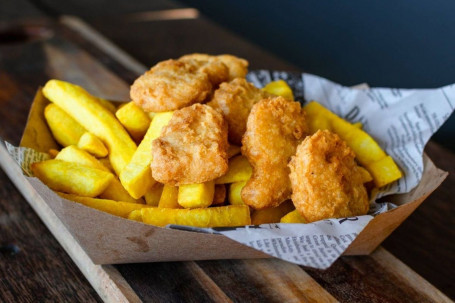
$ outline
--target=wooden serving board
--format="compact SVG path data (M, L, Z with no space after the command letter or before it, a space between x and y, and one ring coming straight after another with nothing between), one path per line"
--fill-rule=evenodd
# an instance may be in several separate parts
M0 163L3 169L102 299L109 302L309 302L452 302L445 295L383 248L379 248L369 256L353 257L342 257L329 269L324 271L306 268L275 259L203 261L113 265L95 265L43 200L26 181L19 168L7 153L4 146L0 144ZM27 25L28 31L41 33L31 38L27 43L0 47L1 61L0 78L1 126L0 136L18 146L21 130L10 126L25 125L30 103L36 89L50 78L57 78L80 84L93 93L111 99L123 100L128 97L123 94L128 86L145 68L100 35L80 20L70 17L66 17L57 22L42 21ZM36 299L38 295L19 289L17 284L11 283L7 292L0 292L0 301L18 298L13 294L23 291L23 294ZM64 290L68 301L80 301L76 289ZM7 267L0 258L0 269ZM7 216L15 215L6 211ZM73 279L70 275L64 279Z

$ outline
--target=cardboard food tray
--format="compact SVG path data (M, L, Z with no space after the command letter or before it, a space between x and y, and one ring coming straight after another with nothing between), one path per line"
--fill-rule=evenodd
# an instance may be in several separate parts
M61 198L50 190L36 178L27 178L38 196L44 200L52 211L57 216L95 264L112 264L146 262L227 259L269 258L270 256L254 249L243 245L222 235L201 233L181 230L161 228L114 216ZM418 186L408 193L388 197L388 201L394 202L398 207L374 217L343 254L345 255L365 255L370 253L385 239L439 186L446 177L448 173L437 168L429 158L424 154L424 170L422 178ZM45 121L43 111L48 102L39 89L31 108L20 146L32 148L38 151L45 152L56 146Z

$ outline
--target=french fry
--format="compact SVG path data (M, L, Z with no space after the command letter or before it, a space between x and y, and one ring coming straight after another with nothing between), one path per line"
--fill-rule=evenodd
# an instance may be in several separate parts
M362 129L363 125L361 122L355 122L357 123L353 123L352 125L357 128Z
M371 163L365 165L368 170L371 174L374 180L377 187L381 187L390 183L398 179L402 176L401 172L391 157L388 156L378 161Z
M228 157L228 158L232 158L234 156L238 155L240 152L240 148L239 146L230 144L227 151Z
M226 199L226 186L223 184L216 184L215 187L214 197L213 200L212 205L219 205L224 204L224 203Z
M103 141L106 145L109 151L109 158L115 171L118 176L131 159L137 147L129 135L120 123L111 112L101 105L98 98L92 96L82 88L67 82L56 80L49 80L43 88L44 95L51 101L57 105L80 124Z
M363 130L339 117L318 103L313 101L308 104L304 107L310 122L310 126L317 120L324 120L330 124L332 130L340 136L354 152L359 163L367 169L371 175L377 187L381 187L394 181L402 177L402 173L392 158L387 155L373 138Z
M109 154L107 149L101 140L94 135L88 132L85 132L80 138L78 143L77 146L81 149L86 151L95 156L100 158L105 157Z
M129 213L127 218L131 220L138 221L138 222L142 222L142 216L141 209L136 209L138 210L133 210L133 211Z
M86 132L85 128L55 104L50 104L45 107L44 115L48 125L55 139L58 143L64 147L71 145L77 145L78 142L81 136Z
M96 97L95 97L103 107L104 107L111 112L115 114L115 113L117 109L115 105L112 102L102 98Z
M291 200L289 200L282 203L276 207L268 208L254 211L251 216L251 220L253 225L259 225L269 223L279 223L281 218L286 214L293 210L295 208Z
M181 208L181 207L178 202L178 187L170 185L165 184L162 191L158 206L160 208Z
M241 197L241 191L245 185L246 185L247 181L239 181L241 182L237 182L230 184L228 198L229 203L232 205L245 205L242 198Z
M111 173L109 169L103 165L100 161L85 151L73 145L71 145L61 150L61 152L57 155L56 159L59 160L75 163L87 166L93 168L102 170ZM139 199L135 199L131 197L128 193L123 187L118 179L113 175L113 179L108 187L99 196L104 199L109 199L117 201L121 201L133 203L142 203L143 201Z
M238 182L243 181L250 179L252 172L252 168L248 161L246 157L239 155L229 160L229 167L227 173L219 178L215 179L215 184L222 184Z
M276 80L278 81L273 81L267 84L262 90L275 95L284 97L285 98L290 100L294 100L294 98L292 90L287 83L283 80Z
M144 197L147 205L154 206L158 206L163 190L164 185L160 183L156 182L145 194Z
M297 210L295 210L290 212L281 218L280 223L307 223L306 221L300 214Z
M159 208L145 208L141 209L143 223L164 227L169 224L173 224L200 227L228 227L250 225L250 214L248 206L236 206L226 206L205 208L193 209L181 209Z
M74 145L70 145L70 146L63 148L56 157L57 160L60 160L79 164L108 172L110 172L108 168L107 168L98 160L87 152L81 149Z
M137 143L143 138L149 127L151 120L147 114L139 107L135 103L131 101L123 105L116 111L115 115L120 122L125 128Z
M151 151L152 145L152 141L159 137L162 128L167 125L172 116L173 112L164 112L162 113L158 113L152 121L143 140L139 145L131 160L127 165L120 175L120 179L122 184L132 197L139 198L143 196L153 185L156 181L152 177L150 165L152 160L152 155Z
M99 195L107 188L114 178L112 174L105 171L78 164L53 159L34 163L31 166L33 172L36 177L53 190L68 193L89 197L94 197Z
M106 157L104 158L102 158L98 159L99 162L110 171L110 172L115 173L115 172L111 164L110 160Z
M215 189L215 185L213 181L197 184L190 184L180 185L178 188L178 204L185 208L202 208L210 206L213 202Z
M137 210L144 208L151 207L143 204L132 203L119 201L115 201L106 199L100 199L87 197L83 197L75 195L62 193L58 193L58 195L65 199L73 201L84 205L119 217L128 218L128 216L132 211Z

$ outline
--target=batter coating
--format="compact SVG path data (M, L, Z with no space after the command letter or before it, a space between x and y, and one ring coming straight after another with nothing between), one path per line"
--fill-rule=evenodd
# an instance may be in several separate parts
M150 112L158 112L169 111L179 109L192 104L203 102L210 94L212 89L212 85L207 74L199 71L197 66L189 63L175 60L168 60L159 63L137 79L135 81L131 87L130 94L132 100L145 111Z
M271 95L257 88L251 83L242 78L237 78L228 83L222 83L219 88L216 90L212 99L208 104L221 112L225 118L229 126L229 141L234 144L241 145L242 137L246 130L247 119L254 104Z
M295 153L298 145L308 133L308 128L303 110L298 102L290 101L281 97L263 99L253 106L247 122L247 129L242 141L242 154L246 156L253 168L253 175L242 190L241 195L244 202L255 209L259 209L277 206L291 196L291 184L289 178L288 162Z
M200 104L194 104L194 105L175 111L167 126L162 129L160 137L153 141L152 146L152 159L151 168L153 178L161 183L175 185L201 183L212 180L225 174L228 169L228 160L227 151L228 147L227 134L227 125L221 114L209 106Z
M292 199L296 208L303 217L309 222L330 218L348 217L367 214L369 207L368 194L363 183L364 179L359 167L354 160L355 154L338 135L326 130L319 130L313 135L308 137L298 146L296 155L292 159L289 165L291 172L290 177L292 185Z
M207 54L195 53L183 56L178 60L186 60L190 59L194 60L210 62L211 61L215 61L222 62L228 69L228 77L225 81L229 81L239 77L244 78L248 72L248 61L244 59L232 55L224 54L225 55L212 56Z

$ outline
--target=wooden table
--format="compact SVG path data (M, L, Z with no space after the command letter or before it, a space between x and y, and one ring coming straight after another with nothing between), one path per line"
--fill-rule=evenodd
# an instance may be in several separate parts
M453 223L455 184L455 154L429 142L427 152L437 165L452 173L441 187L385 241L384 245L370 256L342 257L327 271L304 268L277 260L235 260L159 263L100 266L82 262L75 256L70 254L81 270L73 262L54 238L4 172L0 170L0 274L0 301L14 302L31 301L60 301L87 302L104 300L119 301L201 302L210 301L260 302L278 301L311 302L327 301L358 302L436 302L451 301L443 293L454 299L454 238ZM15 31L9 31L9 43L0 38L0 137L18 145L31 101L36 89L50 78L67 76L77 70L80 74L70 76L105 79L131 83L143 67L78 19L66 18L55 22L45 19L17 23L22 27ZM138 49L135 55L148 65L160 60L195 51L215 53L227 52L246 57L252 64L252 68L295 69L289 64L220 28L203 18L187 20L132 22L130 17L116 21L115 25L94 20L90 23L97 29L130 50ZM94 288L84 279L81 271L91 283ZM5 169L12 176L11 170Z

